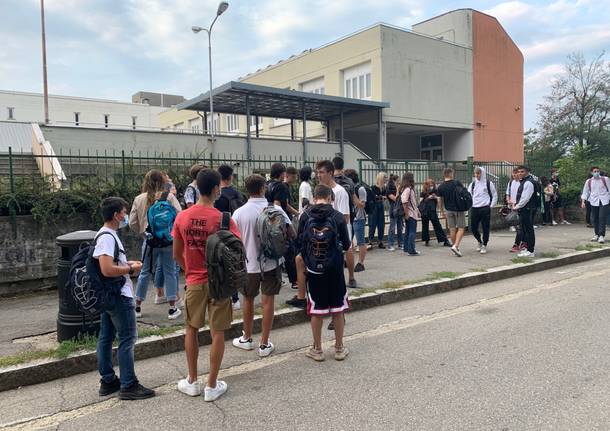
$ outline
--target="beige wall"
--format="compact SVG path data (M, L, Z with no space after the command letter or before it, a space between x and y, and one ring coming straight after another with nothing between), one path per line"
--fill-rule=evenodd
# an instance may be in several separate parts
M413 31L429 35L436 38L442 37L445 41L451 42L471 47L473 38L472 35L472 9L459 9L419 23L412 26Z

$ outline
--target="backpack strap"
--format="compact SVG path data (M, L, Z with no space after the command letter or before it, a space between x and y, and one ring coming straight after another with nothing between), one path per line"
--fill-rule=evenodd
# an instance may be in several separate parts
M491 183L489 179L487 178L486 179L487 190L489 195L490 201L490 207L493 200L493 195L491 189Z
M231 216L230 212L223 212L222 215L220 227L221 230L229 230L230 228L230 222Z
M119 263L119 257L121 252L125 253L124 251L119 248L118 242L115 236L115 235L110 232L106 231L104 231L97 235L94 239L94 244L97 244L97 241L101 236L106 234L111 235L115 243L115 247L113 259L115 263Z
M167 201L169 193L171 193L168 191L164 191L166 192L163 192L158 200L159 201Z

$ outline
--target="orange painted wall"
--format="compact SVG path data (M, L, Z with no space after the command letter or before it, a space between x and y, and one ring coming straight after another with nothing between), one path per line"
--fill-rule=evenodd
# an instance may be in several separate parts
M474 108L474 152L475 160L504 160L518 162L523 162L523 55L495 18L473 10L473 74Z

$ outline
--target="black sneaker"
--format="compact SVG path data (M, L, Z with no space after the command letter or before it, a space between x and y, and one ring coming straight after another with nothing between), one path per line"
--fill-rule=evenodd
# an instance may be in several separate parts
M100 396L107 396L116 392L120 390L120 382L119 378L115 376L113 381L111 383L107 383L100 379L100 385L99 392L98 392Z
M365 268L363 264L359 262L359 263L356 264L354 268L354 272L361 272L365 270Z
M378 248L380 249L384 249L386 248L384 244L381 242L378 244Z
M306 308L307 303L306 299L299 299L296 295L291 299L286 301L286 304L297 308L304 309Z
M446 240L443 244L443 246L448 247L452 247L452 243L451 242L447 240L447 242Z
M150 398L155 396L155 391L147 388L137 382L127 388L121 389L119 395L119 399L124 400L140 400Z

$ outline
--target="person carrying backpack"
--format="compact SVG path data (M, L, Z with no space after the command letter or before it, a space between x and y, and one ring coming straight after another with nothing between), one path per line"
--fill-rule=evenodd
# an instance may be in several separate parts
M186 209L197 203L199 199L199 193L197 189L196 178L199 171L205 168L205 166L201 164L195 164L190 168L189 172L189 176L193 181L187 185L184 192L183 197L184 203L183 208Z
M334 168L334 178L333 183L326 183L333 188L337 185L341 186L348 194L348 207L349 211L348 226L348 232L351 242L353 235L352 223L355 217L356 204L357 198L355 189L355 185L352 180L347 177L344 173L344 159L338 156L333 158L332 165ZM349 275L348 287L352 288L356 288L357 284L354 276L355 262L352 246L345 252L345 259ZM338 209L338 206L334 204L335 208ZM320 183L325 183L321 180L320 178ZM337 195L335 191L335 199Z
M197 182L200 198L197 204L177 215L173 228L173 251L175 259L184 270L186 277L185 311L186 317L185 350L188 368L188 376L178 382L178 391L190 396L197 396L201 394L201 386L198 380L198 362L199 344L198 339L199 329L205 326L206 313L208 317L211 337L209 373L204 391L204 401L214 401L227 391L227 382L217 379L224 353L224 331L231 327L233 309L230 297L219 299L214 298L208 284L211 271L207 265L206 246L209 239L220 231L225 216L214 207L214 202L220 194L220 174L213 169L202 169L197 176ZM240 234L233 220L227 216L228 231L238 238Z
M123 278L122 285L112 307L103 311L100 316L100 329L96 351L99 372L101 376L99 395L106 396L119 391L119 398L125 400L138 400L153 397L156 392L141 385L136 377L134 365L134 346L137 339L137 328L132 287L131 276L138 274L142 267L142 262L127 260L123 246L117 232L128 224L127 204L123 199L116 197L110 197L103 200L101 204L101 211L104 224L97 233L92 256L97 262L101 276L106 279L111 278ZM121 378L117 378L113 368L112 353L115 333L119 340L117 356Z
M176 276L177 267L172 255L172 241L171 230L177 214L181 211L181 207L175 196L171 193L167 193L163 173L157 170L151 170L145 176L141 194L135 197L130 214L129 227L135 232L141 235L143 239L142 252L143 267L136 285L136 317L142 317L142 304L146 298L150 278L156 265L160 265L163 272L163 278L165 285L165 290L160 286L156 286L158 292L153 303L158 304L169 302L168 319L173 320L180 316L181 312L176 304L178 300L178 280Z
M325 359L322 349L321 333L324 316L332 315L335 337L334 358L339 361L344 360L350 351L343 345L344 321L343 313L349 309L349 305L343 267L344 258L343 253L351 247L346 221L343 214L333 208L331 204L332 196L332 190L329 186L321 184L314 189L314 204L302 216L298 232L299 257L306 268L307 288L307 312L311 319L311 324L313 339L313 345L304 355L319 362Z
M262 176L254 174L245 179L245 183L249 198L246 204L235 211L233 218L241 235L246 252L247 260L247 281L238 289L243 297L243 327L242 336L233 339L233 346L245 350L254 350L254 344L252 339L255 298L262 292L261 300L263 311L262 328L260 341L257 352L259 357L269 356L276 348L269 338L273 322L275 297L279 293L282 283L282 274L281 265L288 240L296 237L290 219L280 206L268 203L264 195L265 189L265 180Z
M585 208L585 202L589 202L591 209L591 217L595 234L591 241L596 241L601 244L605 243L606 225L610 204L610 179L606 176L602 175L599 167L594 166L590 169L591 177L585 181L581 197L581 208Z
M386 249L383 241L385 230L385 215L384 202L386 198L387 191L386 187L387 179L387 174L384 172L379 172L376 177L376 182L371 189L373 193L374 201L373 209L369 214L369 248L373 248L373 243L375 236L375 231L377 231L379 249Z
M441 208L444 208L448 227L450 230L451 244L452 242L451 251L458 257L463 257L459 247L465 231L465 215L472 205L472 198L470 194L459 181L454 179L454 170L451 168L446 168L443 173L444 177L444 181L437 189L438 196L442 198L442 204Z
M400 197L397 182L399 179L398 175L391 174L388 182L386 195L389 202L389 217L390 219L388 237L388 251L392 252L396 250L396 246L400 249L402 248L403 238L403 233L404 215L402 211L402 206L400 203Z
M474 168L474 180L470 185L468 189L472 197L473 202L470 214L470 228L473 235L477 241L478 245L476 250L482 254L487 254L487 247L490 235L491 213L491 208L496 206L498 197L495 185L487 177L486 170L482 167L478 166ZM481 236L479 229L480 224L482 227L483 235Z

